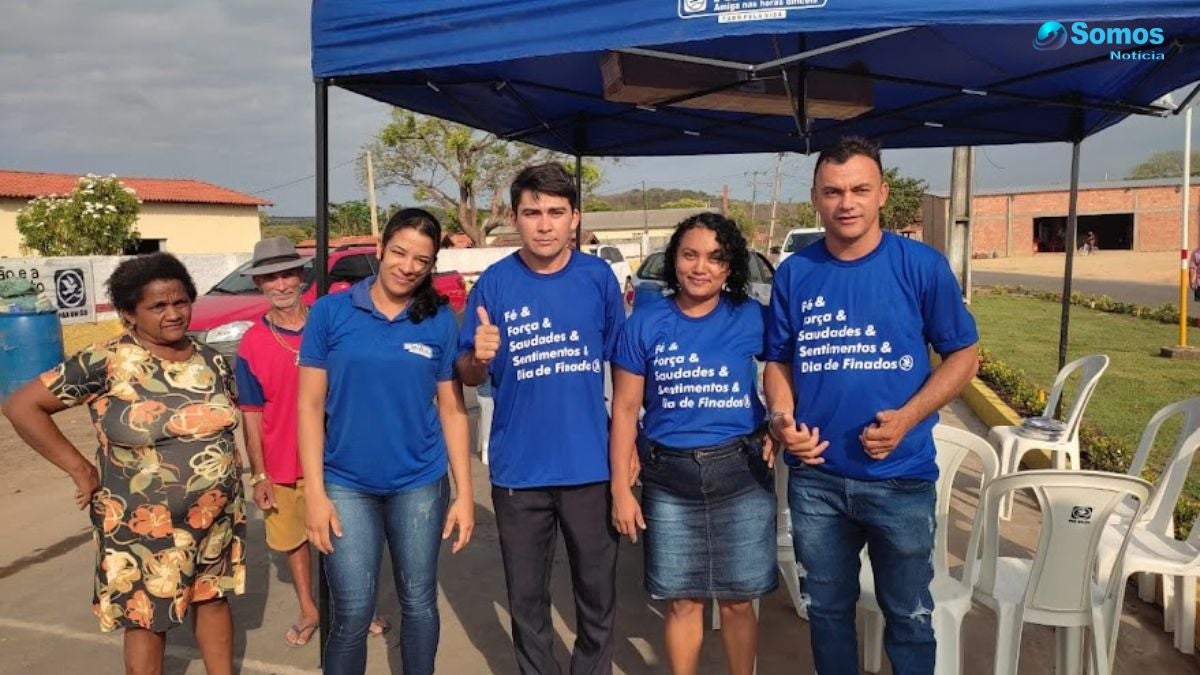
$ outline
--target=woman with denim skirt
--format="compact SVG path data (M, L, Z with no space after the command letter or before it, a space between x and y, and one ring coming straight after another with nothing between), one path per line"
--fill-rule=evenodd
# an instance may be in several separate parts
M366 663L366 640L373 615L383 545L389 548L401 612L401 656L405 675L433 673L440 630L436 575L440 542L459 529L451 551L456 554L469 541L474 522L469 460L469 431L461 384L453 375L458 325L445 297L435 294L432 278L442 228L433 216L419 209L402 209L389 220L381 238L378 274L356 284L347 292L322 297L311 309L299 356L299 449L304 472L307 537L325 557L325 572L333 600L332 621L324 654L325 674L363 674ZM448 464L455 484L453 503L447 476Z
M731 675L752 675L757 649L757 620L751 601L775 590L775 502L771 472L774 455L759 429L765 413L757 392L757 366L763 347L763 307L748 298L750 254L745 239L734 222L714 213L702 213L682 221L673 234L665 252L665 276L670 296L638 306L626 324L613 359L614 397L610 443L614 527L633 542L644 529L645 587L652 597L670 601L665 620L665 640L669 666L675 675L696 674L703 637L703 613L709 599L717 598L722 618L722 638ZM642 500L640 506L632 490L635 448L641 462ZM638 430L638 412L643 406L646 412Z

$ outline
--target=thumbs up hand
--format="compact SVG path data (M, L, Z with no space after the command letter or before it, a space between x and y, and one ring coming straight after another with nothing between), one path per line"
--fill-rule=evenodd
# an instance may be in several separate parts
M476 328L474 338L474 358L479 364L487 365L495 358L500 346L500 332L498 326L493 325L486 309L479 305L476 309L479 324Z

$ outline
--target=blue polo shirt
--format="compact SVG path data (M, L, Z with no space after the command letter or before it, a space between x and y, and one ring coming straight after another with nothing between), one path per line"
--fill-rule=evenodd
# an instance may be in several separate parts
M928 347L943 355L974 345L979 340L974 319L966 309L959 286L944 256L926 245L884 231L880 244L870 254L847 262L832 257L822 240L806 247L787 259L776 272L766 326L766 360L790 364L795 389L795 421L820 428L821 438L829 441L820 470L863 481L902 478L935 480L938 476L931 430L939 418L936 412L912 428L888 457L878 461L866 454L859 437L863 429L874 422L877 411L900 408L924 385L931 373ZM789 465L797 463L785 453Z
M604 395L604 363L609 360L625 320L623 300L612 271L602 259L573 251L562 271L544 275L531 270L515 252L486 269L472 290L460 335L459 352L473 351L478 307L483 306L501 333L501 346L489 369L495 408L489 446L489 468L493 484L507 489L578 485L609 480L608 419Z
M447 471L447 450L436 406L436 383L452 379L457 337L456 319L448 305L441 306L435 315L415 324L404 310L391 321L376 309L370 296L374 275L355 284L349 292L321 297L312 307L306 324L300 354L300 365L324 369L327 375L324 481L370 494L386 494L418 488L441 478Z
M716 307L702 318L685 315L672 297L653 299L637 306L627 322L612 361L615 366L644 378L642 433L652 441L673 448L699 448L716 445L753 432L766 416L757 392L757 359L763 354L764 307L752 299L736 304L723 294Z

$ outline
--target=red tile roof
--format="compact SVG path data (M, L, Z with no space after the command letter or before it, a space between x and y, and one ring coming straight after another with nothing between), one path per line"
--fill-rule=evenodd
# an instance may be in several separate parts
M131 178L117 177L125 186L134 190L138 198L144 202L264 206L273 205L270 201L198 180L185 179ZM79 175L0 170L0 198L14 198L29 199L53 194L64 195L69 193L77 186Z

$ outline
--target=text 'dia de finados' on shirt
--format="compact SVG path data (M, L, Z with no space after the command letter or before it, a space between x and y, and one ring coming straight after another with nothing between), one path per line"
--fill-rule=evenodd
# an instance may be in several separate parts
M582 341L579 330L555 325L548 316L538 316L528 305L504 310L504 330L510 361L515 370L517 382L574 373L602 373L601 355L593 353L589 346Z
M845 308L830 306L822 294L801 300L802 324L796 334L796 358L799 373L850 371L910 371L915 366L912 354L895 352L891 341L873 323L857 324Z

